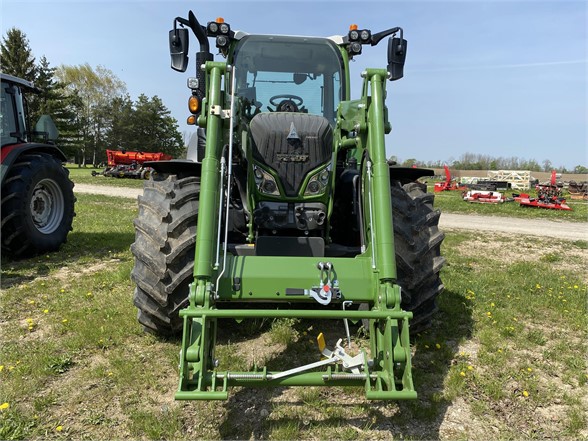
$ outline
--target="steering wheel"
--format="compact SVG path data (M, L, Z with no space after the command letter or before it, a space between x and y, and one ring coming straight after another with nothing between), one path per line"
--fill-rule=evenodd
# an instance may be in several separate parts
M277 95L271 97L269 101L272 105L276 107L276 111L281 112L298 112L300 107L303 103L303 99L299 96L288 94L283 94ZM278 100L283 100L281 101L278 104Z

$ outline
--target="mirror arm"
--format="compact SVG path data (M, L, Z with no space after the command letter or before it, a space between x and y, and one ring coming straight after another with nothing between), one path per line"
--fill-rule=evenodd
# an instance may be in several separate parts
M376 46L382 39L390 35L397 34L395 33L399 32L401 41L403 38L403 29L400 27L396 27L374 34L372 34L371 44L372 46Z
M208 53L210 51L208 39L204 27L200 25L196 17L192 11L189 11L188 21L188 25L192 30L194 34L197 38L200 44L200 51Z
M174 20L174 31L176 31L178 22L182 26L186 26L191 29L194 34L197 38L199 42L200 46L202 52L209 52L209 44L204 27L200 25L198 21L192 11L189 11L189 19L185 19L181 17L176 17Z

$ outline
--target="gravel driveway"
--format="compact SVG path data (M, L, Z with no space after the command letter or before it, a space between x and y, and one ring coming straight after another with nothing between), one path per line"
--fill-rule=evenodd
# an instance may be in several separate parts
M468 215L448 213L442 213L439 226L443 231L460 230L473 230L483 232L493 232L554 238L569 240L583 240L588 241L588 223L568 222L559 222L548 220L515 218L492 216ZM74 193L87 193L136 199L138 195L142 194L144 190L137 188L129 188L113 187L85 184L75 184Z

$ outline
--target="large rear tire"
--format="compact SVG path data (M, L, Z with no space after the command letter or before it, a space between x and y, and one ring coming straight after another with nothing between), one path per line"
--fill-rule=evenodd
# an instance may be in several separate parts
M415 182L408 183L403 185L397 181L393 181L391 185L391 193L393 209L393 219L398 282L402 289L402 308L413 312L413 318L411 322L411 331L417 333L429 327L433 316L437 310L436 300L444 287L441 281L439 273L446 260L441 256L440 248L445 235L438 228L440 212L433 208L434 195L426 192L426 185Z
M138 216L134 221L136 237L130 248L135 258L135 265L131 273L131 278L136 284L134 295L134 303L138 310L138 320L144 327L146 331L165 336L178 333L182 326L178 311L188 304L189 285L193 280L193 269L200 185L198 177L179 178L175 175L166 176L156 175L144 183L144 194L138 198L139 210Z
M2 210L1 233L2 251L11 256L19 258L57 250L66 241L68 233L72 228L75 200L73 189L74 185L69 178L69 171L64 167L59 159L47 153L30 153L21 155L10 168L2 187L1 212Z

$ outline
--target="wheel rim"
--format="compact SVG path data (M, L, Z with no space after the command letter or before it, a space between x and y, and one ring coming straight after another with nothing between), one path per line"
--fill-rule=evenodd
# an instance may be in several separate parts
M65 205L63 193L58 185L54 180L48 179L43 179L37 183L33 191L30 206L30 210L33 222L38 231L44 234L49 234L54 232L59 226L63 218L63 214Z

